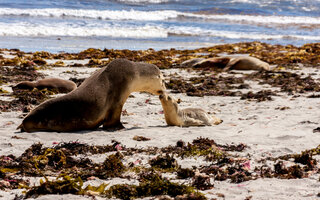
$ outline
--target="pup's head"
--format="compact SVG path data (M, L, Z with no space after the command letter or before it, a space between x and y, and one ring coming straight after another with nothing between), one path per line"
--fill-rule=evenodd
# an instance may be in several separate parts
M178 109L178 101L172 97L165 93L164 93L160 95L159 98L163 107L169 108L171 110L177 111Z

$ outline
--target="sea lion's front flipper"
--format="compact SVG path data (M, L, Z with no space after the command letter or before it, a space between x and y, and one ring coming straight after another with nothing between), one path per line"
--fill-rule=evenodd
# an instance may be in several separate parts
M111 125L106 125L108 126L103 125L103 129L107 131L117 131L125 128L121 122Z

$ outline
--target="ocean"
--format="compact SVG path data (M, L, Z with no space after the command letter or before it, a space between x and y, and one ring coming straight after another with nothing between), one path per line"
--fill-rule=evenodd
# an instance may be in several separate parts
M27 51L72 52L78 52L88 48L127 49L133 50L153 48L157 50L169 48L188 49L227 43L259 41L274 44L286 45L290 44L300 46L307 43L320 42L320 0L109 0L4 0L0 0L0 48L14 48Z

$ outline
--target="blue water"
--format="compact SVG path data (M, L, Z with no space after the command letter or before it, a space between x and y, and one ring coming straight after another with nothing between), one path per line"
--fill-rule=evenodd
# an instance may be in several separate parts
M259 41L274 44L292 44L298 46L308 43L320 42L320 0L220 0L90 0L0 0L0 48L18 48L25 51L39 51L43 50L53 52L77 52L89 48L144 49L152 48L156 49L171 48L187 49L224 43Z

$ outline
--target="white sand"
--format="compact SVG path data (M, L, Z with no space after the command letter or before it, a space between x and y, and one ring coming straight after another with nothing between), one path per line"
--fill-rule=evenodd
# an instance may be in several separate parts
M121 116L126 129L114 132L108 132L101 130L70 133L39 132L33 133L19 133L16 129L23 119L17 117L22 113L16 112L4 112L0 114L0 155L12 154L18 156L34 143L40 142L47 146L51 146L55 142L61 142L78 141L84 143L103 145L111 144L111 140L116 140L128 147L145 147L149 146L164 147L170 145L175 145L178 140L189 142L199 137L207 137L214 140L220 144L243 143L249 146L242 155L251 154L251 168L257 165L256 161L269 156L278 156L293 153L299 153L304 150L314 148L319 145L320 133L315 133L311 131L319 126L320 119L317 114L320 107L319 98L307 98L303 96L293 98L284 93L280 96L273 97L273 101L259 102L242 100L238 97L190 97L183 94L171 94L182 100L181 107L200 107L212 113L223 120L222 124L210 127L194 127L186 128L166 126L160 102L157 96L141 93L134 93L134 98L129 98L124 107L130 116ZM233 184L228 181L214 181L215 188L203 192L208 198L229 199L244 199L250 196L254 199L317 199L317 195L320 191L319 174L313 174L309 178L289 180L275 179L260 179L239 184ZM74 75L62 72L74 69L80 72L79 68L57 68L57 69L41 71L52 77L59 77L68 78ZM199 166L209 164L201 159L188 158L184 160L178 160L183 167ZM88 197L70 195L46 195L38 198L42 200L53 199L92 199ZM0 199L13 199L15 194L19 194L22 190L0 191ZM152 138L148 141L140 142L131 139L136 135ZM92 73L92 68L81 68L81 77ZM185 71L175 70L163 70L165 74L177 72L185 76L189 74ZM320 73L316 70L305 68L304 73L315 73L314 77L319 77ZM263 86L250 82L254 91L259 91ZM145 154L135 158L144 160L143 165L147 165ZM97 162L103 162L102 158L92 158ZM113 184L127 181L115 179ZM15 139L11 136L18 136L25 139ZM281 110L276 108L289 107L289 109ZM310 121L313 123L300 123L304 121Z

